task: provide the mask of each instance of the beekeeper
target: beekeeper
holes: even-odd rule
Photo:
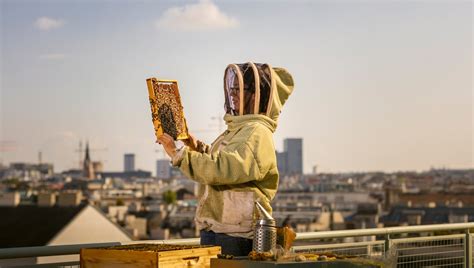
[[[291,93],[294,85],[292,77],[285,69],[272,67],[269,64],[249,63],[231,64],[226,68],[224,76],[225,115],[224,119],[228,128],[209,146],[197,140],[191,135],[185,142],[186,146],[177,149],[173,138],[165,133],[158,140],[172,160],[173,166],[179,167],[185,176],[199,183],[198,202],[195,219],[196,224],[200,231],[201,245],[217,245],[222,247],[222,253],[237,256],[247,255],[252,249],[254,210],[254,201],[258,200],[269,213],[273,212],[270,203],[277,191],[279,178],[273,136],[282,107]]]

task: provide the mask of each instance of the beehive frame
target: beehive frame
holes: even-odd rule
[[[180,97],[177,80],[171,80],[157,79],[153,77],[146,80],[148,89],[150,105],[152,114],[152,119],[154,127],[155,133],[157,139],[165,133],[165,132],[171,136],[176,140],[184,140],[189,138],[188,130]]]

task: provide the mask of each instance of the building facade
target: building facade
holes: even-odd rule
[[[127,172],[134,171],[135,169],[135,154],[131,154],[129,153],[124,155],[124,171]]]
[[[284,151],[286,152],[287,160],[286,173],[291,174],[303,174],[303,140],[300,138],[288,138],[284,140]]]
[[[159,179],[167,179],[171,178],[171,170],[170,161],[165,159],[161,159],[156,161],[156,177]]]

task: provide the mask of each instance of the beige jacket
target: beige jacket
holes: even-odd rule
[[[255,218],[254,203],[257,199],[271,214],[272,210],[270,203],[277,191],[279,177],[273,140],[273,134],[277,125],[277,120],[283,105],[293,90],[293,80],[291,76],[286,70],[279,68],[271,68],[271,91],[266,114],[225,115],[224,119],[227,125],[227,130],[223,133],[209,146],[199,142],[198,151],[194,151],[187,147],[183,147],[173,159],[173,165],[178,166],[185,175],[199,183],[198,202],[195,221],[200,230],[204,229],[241,237],[252,238],[252,226]]]

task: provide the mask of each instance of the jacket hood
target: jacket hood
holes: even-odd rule
[[[274,132],[276,127],[278,118],[284,104],[293,90],[294,86],[293,78],[289,72],[282,68],[277,67],[273,68],[268,64],[255,63],[250,62],[242,64],[231,64],[226,68],[224,78],[224,88],[226,115],[224,118],[228,124],[232,122],[236,124],[241,121],[255,120],[265,122]],[[238,119],[234,117],[242,117],[242,119]]]
[[[286,70],[282,68],[276,67],[271,69],[272,77],[272,89],[271,98],[269,102],[269,108],[266,115],[277,122],[278,118],[283,106],[293,91],[294,87],[294,82],[292,77],[290,73]]]

